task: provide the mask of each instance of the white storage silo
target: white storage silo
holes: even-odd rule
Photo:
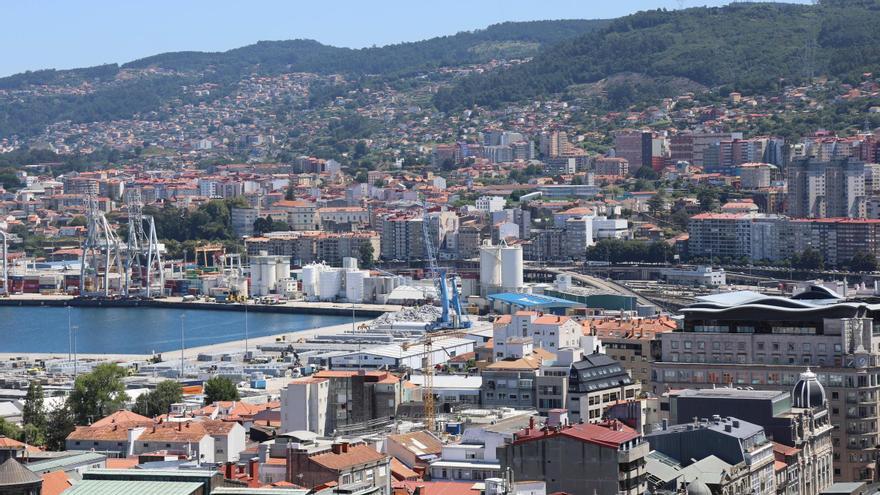
[[[358,262],[357,258],[351,257],[344,257],[343,260],[342,267],[347,270],[358,270]]]
[[[319,297],[319,285],[318,281],[322,266],[321,264],[312,263],[311,264],[305,265],[302,270],[302,290],[307,298],[314,298]]]
[[[480,284],[484,294],[489,287],[496,287],[501,285],[501,246],[493,246],[490,242],[486,242],[480,248]]]
[[[323,301],[331,301],[337,298],[342,288],[342,277],[343,271],[330,268],[320,272],[319,277],[319,299]]]
[[[283,256],[277,256],[275,264],[275,277],[276,283],[281,280],[288,279],[291,277],[290,258]]]
[[[522,247],[518,245],[516,246],[501,246],[501,285],[504,291],[518,291],[524,286],[523,263],[523,254]]]
[[[349,271],[345,272],[345,290],[346,298],[349,302],[360,303],[364,301],[364,279],[369,278],[369,272],[359,270],[357,271]]]

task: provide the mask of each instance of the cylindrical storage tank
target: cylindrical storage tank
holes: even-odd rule
[[[274,288],[276,282],[275,273],[275,268],[274,263],[267,259],[261,259],[259,263],[260,281],[261,282],[259,286],[258,291],[255,295],[262,296],[269,294],[272,288]]]
[[[481,285],[487,287],[500,285],[501,279],[501,269],[500,246],[484,245],[480,249],[480,281]]]
[[[345,274],[345,290],[346,298],[349,302],[360,303],[364,301],[364,279],[369,277],[369,271],[347,271]]]
[[[342,288],[342,272],[338,270],[323,270],[319,275],[319,300],[331,301],[336,299]]]
[[[521,245],[520,246],[506,247],[501,248],[501,271],[502,275],[501,286],[506,290],[513,290],[522,288],[524,286],[523,263],[523,253]]]
[[[278,257],[276,261],[275,268],[275,276],[277,281],[284,279],[288,279],[291,277],[290,270],[290,263],[289,258],[285,257]]]
[[[343,259],[343,263],[342,265],[344,269],[351,270],[357,270],[358,266],[358,262],[356,258],[352,257],[344,257]]]
[[[318,277],[320,270],[320,265],[312,263],[303,267],[302,272],[302,288],[303,292],[307,298],[311,298],[318,297],[319,293]]]

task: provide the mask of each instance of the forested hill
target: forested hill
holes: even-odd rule
[[[224,52],[211,53],[201,52],[179,52],[162,54],[127,63],[123,67],[141,68],[153,66],[184,71],[205,69],[211,67],[227,70],[248,67],[267,72],[298,71],[325,73],[383,74],[486,61],[495,58],[527,57],[535,55],[542,46],[554,44],[592,31],[607,25],[609,21],[595,20],[558,20],[553,21],[510,22],[493,25],[485,29],[414,42],[359,49],[333,47],[309,40],[267,41]]]
[[[161,54],[122,65],[110,64],[80,69],[31,71],[0,79],[0,90],[20,90],[35,86],[77,86],[88,83],[95,89],[84,94],[53,94],[49,97],[41,96],[16,95],[9,101],[0,101],[0,138],[16,135],[27,136],[41,132],[47,124],[68,120],[76,123],[125,119],[137,114],[157,110],[163,102],[180,97],[184,85],[206,82],[219,83],[221,88],[212,94],[220,95],[243,77],[255,73],[271,75],[288,72],[338,73],[356,76],[374,74],[389,78],[442,66],[457,66],[501,58],[532,57],[545,47],[605,26],[609,21],[595,20],[560,20],[556,21],[511,22],[494,25],[484,29],[416,42],[361,49],[337,48],[309,40],[267,41],[224,52],[180,52]],[[162,69],[143,77],[130,78],[120,72],[127,68],[147,68]]]
[[[526,57],[535,55],[541,47],[584,34],[607,25],[609,20],[554,20],[550,21],[510,22],[493,25],[485,29],[434,38],[422,41],[359,49],[340,48],[322,44],[312,40],[263,41],[251,45],[222,52],[201,52],[189,51],[165,53],[133,61],[123,65],[109,64],[87,68],[67,70],[37,70],[0,78],[0,89],[20,89],[33,84],[42,85],[113,79],[121,68],[142,68],[153,67],[185,72],[200,72],[210,68],[215,73],[238,76],[243,72],[279,73],[292,71],[353,74],[381,74],[479,62],[501,57]]]
[[[733,89],[749,93],[773,88],[781,80],[798,81],[815,74],[847,79],[880,67],[880,0],[823,0],[817,5],[766,3],[737,3],[717,8],[694,8],[677,11],[646,11],[617,19],[602,28],[544,50],[530,62],[504,71],[469,77],[454,87],[440,92],[434,100],[439,109],[447,110],[475,105],[494,105],[561,92],[574,85],[594,83],[618,74],[641,74],[648,80],[617,89],[612,96],[624,105],[645,97],[667,96],[673,88],[663,86],[671,78],[685,78],[705,86],[729,85]]]

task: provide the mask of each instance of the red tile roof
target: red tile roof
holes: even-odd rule
[[[41,495],[59,495],[73,485],[69,476],[63,471],[54,471],[41,475],[42,483]]]
[[[616,420],[597,424],[575,424],[558,430],[551,428],[546,431],[538,428],[527,428],[515,434],[515,443],[521,443],[562,436],[598,445],[617,449],[622,444],[635,439],[641,436],[634,430]]]
[[[361,445],[348,446],[348,452],[340,453],[329,452],[312,456],[311,455],[310,460],[326,468],[334,470],[341,470],[368,463],[379,462],[388,458],[385,454],[381,454],[374,449],[366,445]]]
[[[116,424],[127,424],[131,423],[146,424],[152,422],[151,418],[146,417],[128,410],[119,410],[95,422],[90,426],[95,427],[101,427]]]

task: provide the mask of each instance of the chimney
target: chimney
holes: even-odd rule
[[[423,495],[425,491],[423,485],[418,485],[420,486],[416,486],[413,492],[413,495]]]
[[[349,443],[347,442],[342,442],[341,445],[341,449],[342,453],[348,453],[349,449]]]
[[[232,479],[234,475],[234,463],[231,462],[227,462],[224,467],[225,467],[225,478],[230,479]]]
[[[668,429],[668,419],[664,418],[662,421],[662,430],[664,430],[664,431]]]
[[[252,458],[248,460],[249,473],[250,477],[254,480],[258,480],[259,476],[259,467],[257,458]]]
[[[331,445],[331,449],[332,453],[337,454],[341,454],[342,452],[342,445],[339,443],[335,443]]]
[[[732,428],[730,424],[725,424],[724,427],[724,431],[729,433],[730,432],[732,431]]]

